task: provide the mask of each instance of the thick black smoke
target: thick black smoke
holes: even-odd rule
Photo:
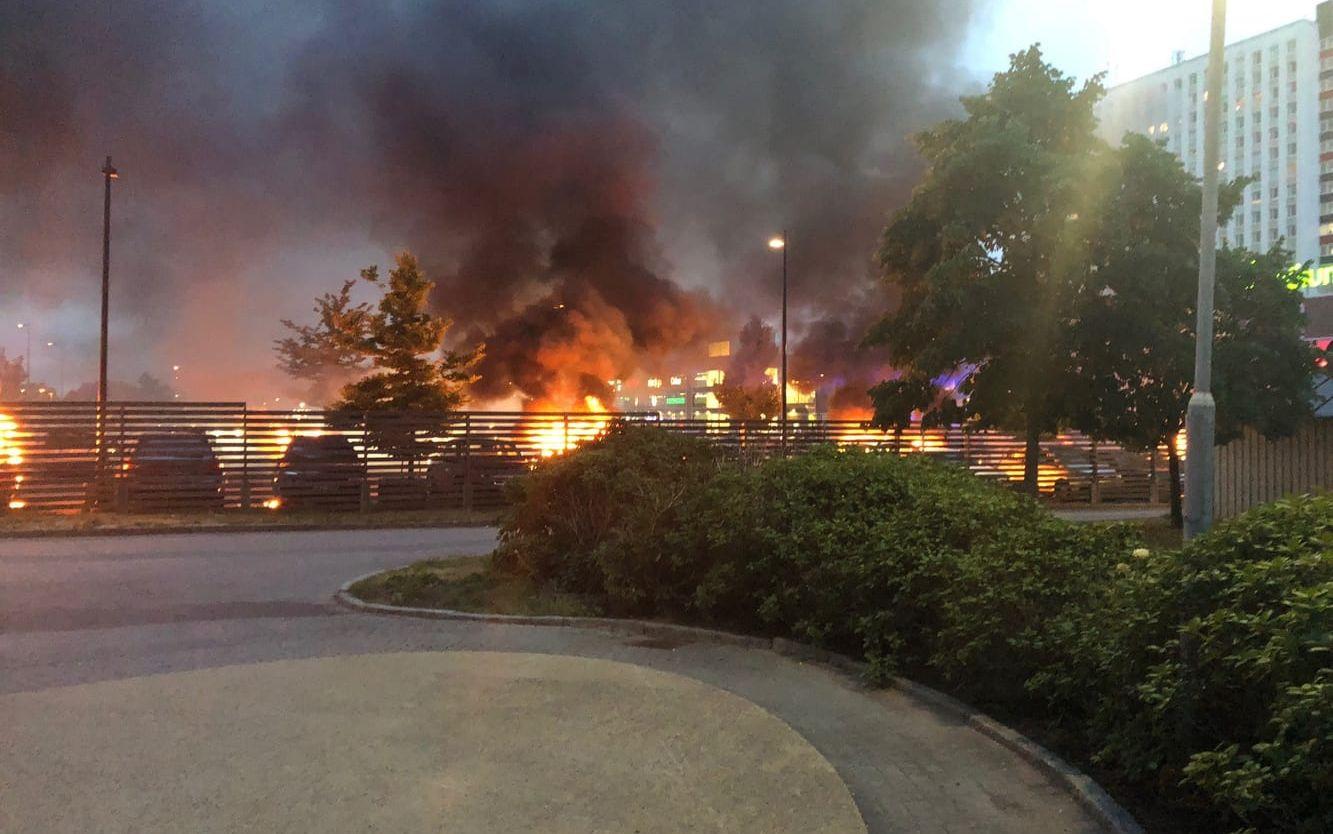
[[[763,243],[774,230],[789,231],[793,306],[815,318],[863,292],[876,233],[918,173],[906,134],[949,111],[961,82],[953,62],[977,0],[627,0],[383,3],[138,0],[21,2],[0,7],[0,303],[51,304],[86,295],[97,279],[100,155],[111,151],[126,174],[117,202],[118,321],[124,342],[210,364],[217,371],[267,346],[281,315],[300,315],[312,296],[355,272],[369,252],[410,247],[439,281],[435,302],[458,321],[457,334],[487,341],[483,394],[561,400],[590,392],[659,355],[724,334],[751,313],[771,314],[777,299],[776,262]],[[251,398],[238,373],[234,388],[203,393]]]

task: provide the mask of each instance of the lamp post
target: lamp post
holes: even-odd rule
[[[101,319],[100,338],[99,374],[97,402],[104,405],[108,397],[108,334],[109,312],[109,267],[110,245],[111,191],[112,180],[118,179],[118,171],[112,165],[111,157],[107,156],[102,172],[104,176],[104,225],[102,263]]]
[[[1194,389],[1189,402],[1186,419],[1186,459],[1184,525],[1184,536],[1187,540],[1207,531],[1213,523],[1216,406],[1211,390],[1219,160],[1219,124],[1222,102],[1225,38],[1226,0],[1213,0],[1211,38],[1205,104],[1204,165],[1203,171],[1194,381]]]
[[[24,385],[26,386],[31,383],[31,352],[32,330],[25,322],[18,322],[17,328],[25,331],[26,337],[25,366],[24,364]]]
[[[49,348],[56,348],[58,352],[58,376],[56,392],[58,396],[63,396],[64,385],[65,352],[63,340],[60,344],[49,340],[45,345]]]
[[[787,434],[788,412],[787,385],[788,381],[787,358],[788,280],[787,255],[787,234],[785,229],[781,235],[770,239],[768,244],[770,249],[781,252],[782,266],[782,298],[780,346],[781,350],[780,397],[780,415],[781,453],[784,458],[787,453]]]
[[[107,465],[106,432],[106,406],[109,394],[108,381],[109,280],[111,193],[112,181],[118,178],[118,173],[108,154],[102,171],[104,178],[104,217],[102,265],[99,370],[97,396],[97,441],[98,455],[99,501],[105,502],[111,499]]]

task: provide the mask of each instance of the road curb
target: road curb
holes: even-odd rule
[[[519,625],[593,628],[665,638],[682,638],[694,641],[768,650],[789,658],[818,663],[859,678],[864,677],[868,664],[845,655],[785,638],[763,638],[698,627],[618,618],[507,615],[395,606],[365,602],[351,593],[350,588],[358,582],[388,571],[376,571],[346,581],[334,595],[335,602],[351,610],[365,613],[442,620]],[[891,686],[912,698],[948,713],[1031,764],[1067,791],[1092,816],[1113,834],[1144,834],[1144,829],[1096,781],[1039,744],[961,701],[929,687],[901,677],[894,677]]]
[[[0,532],[0,541],[26,539],[196,534],[277,532],[348,531],[422,529],[488,528],[497,526],[492,522],[407,522],[390,525],[362,524],[356,525],[299,524],[281,525],[205,525],[176,528],[167,527],[101,528],[42,531],[20,531]]]

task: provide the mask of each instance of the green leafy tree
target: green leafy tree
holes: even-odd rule
[[[1178,524],[1181,516],[1180,463],[1173,440],[1183,426],[1193,381],[1201,187],[1174,155],[1146,137],[1130,134],[1111,155],[1094,189],[1101,197],[1085,280],[1078,292],[1071,332],[1075,375],[1070,384],[1069,408],[1073,425],[1094,438],[1110,440],[1132,449],[1167,448],[1171,514]],[[1250,425],[1269,437],[1289,435],[1309,413],[1314,355],[1301,337],[1303,326],[1297,267],[1290,266],[1290,253],[1277,248],[1261,255],[1226,247],[1218,253],[1214,374],[1218,413],[1218,442],[1225,442]],[[1242,179],[1222,185],[1219,202],[1219,221],[1225,223],[1251,181]]]
[[[1040,436],[1061,426],[1071,365],[1068,352],[1070,310],[1086,260],[1088,183],[1104,149],[1094,135],[1094,106],[1104,92],[1099,76],[1076,88],[1075,82],[1045,62],[1037,46],[1012,56],[1009,70],[996,75],[986,94],[962,99],[966,119],[946,121],[916,138],[929,170],[907,206],[895,215],[883,236],[878,258],[884,277],[902,293],[898,309],[872,329],[867,341],[887,346],[904,376],[871,390],[878,425],[900,427],[913,410],[928,412],[946,399],[934,381],[963,367],[972,370],[962,383],[963,415],[981,425],[1020,431],[1026,439],[1024,488],[1035,494]]]
[[[414,255],[401,253],[384,286],[384,294],[373,311],[366,310],[363,315],[350,315],[337,339],[371,361],[372,373],[344,387],[334,409],[366,412],[388,410],[441,413],[457,409],[466,402],[466,387],[476,380],[473,370],[479,358],[479,351],[464,353],[441,350],[451,321],[426,309],[433,283],[425,278]],[[381,282],[376,266],[362,270],[361,279],[378,286]]]
[[[324,293],[315,303],[316,324],[301,326],[286,318],[281,322],[291,334],[274,342],[279,368],[289,375],[310,385],[308,398],[311,402],[326,403],[332,400],[340,388],[358,374],[365,371],[367,358],[362,346],[370,310],[367,304],[352,304],[351,293],[357,281],[348,279],[337,293]]]

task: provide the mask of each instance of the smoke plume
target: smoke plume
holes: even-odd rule
[[[676,0],[341,2],[195,4],[161,0],[18,2],[0,9],[0,306],[27,309],[70,332],[72,374],[95,341],[95,291],[100,250],[100,162],[110,152],[123,173],[115,196],[113,360],[124,376],[178,362],[189,395],[263,399],[281,383],[269,376],[255,392],[256,369],[272,367],[268,349],[282,316],[300,317],[314,296],[399,248],[414,251],[438,283],[434,301],[461,340],[486,342],[479,397],[565,403],[672,354],[724,336],[752,313],[771,316],[779,293],[773,256],[762,244],[775,231],[788,231],[794,319],[818,321],[864,294],[876,234],[919,172],[906,135],[949,112],[967,81],[953,64],[977,0]],[[821,360],[839,362],[849,353],[832,350]]]

